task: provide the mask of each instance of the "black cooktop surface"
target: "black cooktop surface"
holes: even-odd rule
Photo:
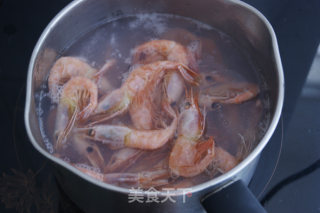
[[[319,42],[320,34],[319,22],[320,18],[320,2],[316,0],[310,0],[308,4],[297,1],[252,1],[247,1],[264,13],[273,25],[279,40],[279,45],[286,77],[286,95],[284,111],[282,120],[270,142],[263,153],[257,170],[250,184],[250,188],[269,212],[320,212],[320,174],[319,167],[320,145],[319,141],[320,131],[320,99],[299,97]],[[0,0],[0,116],[1,120],[0,127],[1,140],[0,159],[0,212],[82,212],[60,188],[53,175],[49,162],[38,153],[32,146],[26,134],[24,126],[24,108],[27,70],[29,60],[33,49],[42,31],[50,21],[69,1],[58,0],[52,1],[30,0],[26,1]]]

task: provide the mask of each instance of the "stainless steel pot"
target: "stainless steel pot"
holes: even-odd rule
[[[241,180],[243,184],[248,184],[255,170],[261,152],[268,142],[275,129],[280,117],[284,95],[284,77],[275,34],[270,24],[262,14],[252,7],[240,1],[232,0],[164,0],[160,1],[146,0],[78,0],[72,2],[53,19],[42,34],[33,52],[28,71],[25,117],[26,128],[30,139],[34,147],[42,154],[53,162],[56,168],[56,175],[63,189],[75,203],[87,212],[104,212],[112,210],[116,212],[122,211],[139,212],[176,212],[185,211],[200,212],[204,210],[199,201],[218,193],[225,191],[238,183],[237,180]],[[128,203],[128,196],[130,190],[100,182],[84,174],[60,159],[48,153],[41,136],[36,112],[35,93],[46,78],[52,64],[60,54],[73,40],[96,24],[104,20],[111,20],[124,15],[130,15],[140,13],[154,13],[152,12],[174,14],[195,19],[215,27],[233,37],[242,48],[246,49],[252,60],[259,69],[260,75],[265,79],[270,97],[271,113],[272,118],[267,131],[259,143],[249,156],[233,169],[217,178],[193,187],[188,191],[190,196],[185,196],[184,192],[177,190],[157,193],[157,196],[173,196],[175,203],[169,201],[164,203]],[[209,199],[209,206],[215,202]],[[143,196],[148,196],[148,192],[144,192]]]

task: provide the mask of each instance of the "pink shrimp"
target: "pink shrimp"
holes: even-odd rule
[[[113,125],[95,125],[84,129],[86,130],[87,138],[92,140],[101,142],[105,144],[108,144],[114,147],[128,147],[141,149],[148,150],[153,150],[161,147],[169,141],[174,135],[178,124],[178,120],[176,112],[172,109],[170,105],[165,105],[165,110],[169,115],[172,119],[171,124],[163,129],[149,130],[138,130],[130,128],[125,126]]]
[[[199,174],[205,170],[212,161],[214,157],[214,141],[212,136],[206,140],[202,140],[201,138],[203,134],[205,123],[204,117],[201,113],[199,108],[197,99],[198,99],[197,95],[193,96],[193,93],[191,89],[191,93],[186,93],[186,101],[185,109],[181,113],[179,119],[178,137],[172,150],[170,154],[169,163],[169,167],[173,173],[179,176],[188,177],[192,177]]]
[[[158,61],[168,60],[169,61],[181,63],[187,66],[196,71],[198,70],[196,60],[194,55],[186,48],[182,45],[174,41],[166,40],[152,40],[136,47],[133,52],[133,64],[146,64]]]
[[[260,91],[258,85],[251,83],[229,82],[227,83],[219,83],[203,91],[200,95],[199,101],[200,105],[204,106],[209,107],[214,103],[231,104],[239,104],[243,102],[247,101],[257,96],[258,95]]]
[[[97,105],[97,87],[95,83],[89,79],[82,77],[75,77],[71,79],[64,85],[60,99],[57,109],[57,115],[56,117],[55,132],[57,139],[55,144],[55,148],[59,150],[66,141],[66,138],[72,129],[76,121],[80,121],[86,118],[93,112]]]
[[[146,64],[158,61],[166,60],[183,64],[195,71],[199,70],[198,69],[196,58],[196,54],[194,54],[182,45],[174,41],[166,40],[152,40],[136,47],[133,52],[133,64]],[[166,92],[170,103],[178,102],[183,92],[184,86],[185,85],[182,76],[175,72],[172,72],[166,76],[165,81]],[[152,115],[152,113],[146,104],[141,107],[137,107],[134,111],[129,114],[133,115],[142,114],[147,114]],[[149,118],[148,123],[141,123],[138,119],[141,117],[139,116],[132,117],[133,122],[137,128],[143,127],[144,129],[146,126],[149,130],[152,126]]]
[[[109,94],[104,97],[100,100],[96,109],[95,114],[91,119],[92,122],[91,125],[97,123],[110,119],[114,117],[122,114],[127,111],[132,103],[137,103],[145,97],[150,97],[150,94],[154,94],[155,88],[158,88],[159,84],[167,73],[175,72],[179,72],[181,76],[183,76],[184,80],[193,85],[197,85],[199,79],[198,74],[194,72],[187,67],[179,63],[167,61],[163,61],[159,62],[155,62],[151,64],[144,65],[134,69],[130,74],[126,81],[122,85],[119,89],[114,90]],[[150,118],[145,119],[152,119],[152,117],[148,117]],[[145,116],[148,116],[147,112]]]
[[[95,144],[91,142],[91,143],[87,141],[79,135],[74,134],[72,140],[72,146],[78,153],[86,158],[93,167],[98,168],[102,170],[104,170],[105,165],[105,161],[101,152],[98,146]]]
[[[91,177],[92,177],[102,182],[123,186],[138,187],[142,187],[144,188],[160,186],[168,184],[168,179],[169,173],[167,169],[159,169],[155,170],[145,171],[134,173],[107,173],[107,174],[92,170],[89,169],[85,167],[83,167],[79,165],[74,165],[77,169]]]

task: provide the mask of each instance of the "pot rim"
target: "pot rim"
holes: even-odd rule
[[[189,188],[188,193],[196,193],[214,185],[218,185],[234,177],[259,155],[268,142],[276,128],[280,118],[284,99],[284,76],[278,45],[275,33],[269,21],[258,10],[244,2],[236,0],[224,0],[247,9],[257,16],[266,26],[270,34],[272,43],[277,71],[278,85],[278,96],[276,102],[276,106],[274,114],[267,131],[256,147],[252,150],[250,154],[235,167],[231,170],[213,179]],[[33,80],[32,82],[33,71],[38,53],[41,47],[48,35],[58,22],[71,10],[86,0],[75,0],[70,3],[55,16],[47,26],[41,35],[33,51],[28,69],[27,84],[25,108],[25,124],[28,136],[32,144],[42,155],[59,165],[67,169],[85,180],[102,188],[109,190],[127,194],[132,193],[130,189],[113,185],[99,181],[85,174],[64,161],[54,156],[41,147],[37,142],[32,133],[30,125],[30,120],[29,116],[31,108],[32,86]],[[181,195],[185,192],[176,189],[165,192],[159,191],[159,196],[176,196]],[[150,192],[144,190],[140,193],[147,196]]]

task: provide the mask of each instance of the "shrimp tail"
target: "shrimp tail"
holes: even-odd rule
[[[227,151],[222,148],[217,146],[215,149],[215,155],[214,162],[219,171],[223,173],[227,172],[236,166],[239,162],[239,160],[237,159]]]
[[[185,92],[186,99],[190,101],[191,103],[191,105],[193,105],[197,111],[199,128],[200,131],[198,135],[200,136],[203,135],[204,131],[205,131],[206,115],[206,111],[205,107],[202,114],[198,103],[199,96],[199,92],[198,90],[194,92],[193,88],[189,89],[188,90],[186,87]]]
[[[195,107],[198,112],[199,117],[200,131],[201,129],[200,135],[203,135],[205,130],[206,116],[206,110],[204,107],[203,113],[201,113],[200,108],[198,103],[199,95],[199,91],[193,92],[193,89],[191,89],[191,94],[192,102],[195,106]]]
[[[178,69],[180,73],[185,80],[192,85],[197,86],[199,85],[201,78],[200,80],[200,75],[196,72],[191,69],[187,66],[183,64],[180,64],[178,67]]]
[[[208,138],[208,140],[197,143],[196,148],[197,150],[197,154],[195,156],[194,160],[195,164],[203,164],[200,162],[206,162],[208,157],[212,159],[210,160],[211,162],[214,155],[214,140],[212,136]]]

